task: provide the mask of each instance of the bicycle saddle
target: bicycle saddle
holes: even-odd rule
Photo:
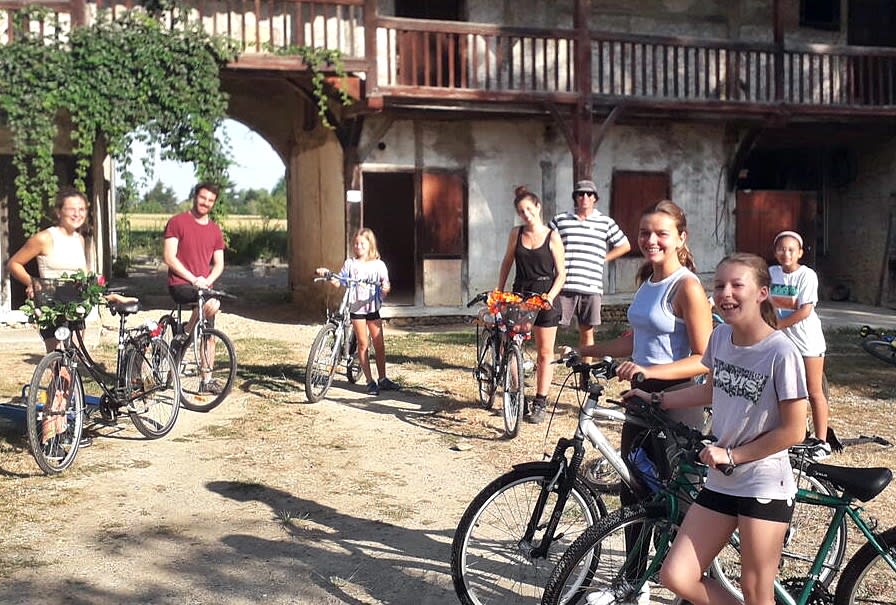
[[[108,306],[113,314],[127,315],[134,314],[140,311],[141,308],[139,300],[134,299],[134,300],[122,302],[110,302]]]

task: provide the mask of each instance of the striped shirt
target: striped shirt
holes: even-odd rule
[[[606,255],[609,250],[626,242],[627,238],[613,219],[594,209],[590,216],[585,219],[579,219],[574,212],[567,212],[556,215],[550,223],[550,227],[558,231],[564,244],[566,272],[566,281],[562,291],[584,294],[603,295],[603,273]]]

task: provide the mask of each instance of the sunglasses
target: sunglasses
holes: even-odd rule
[[[577,192],[574,192],[574,197],[582,197],[588,195],[595,196],[596,198],[596,193],[592,192],[588,192],[581,191]]]

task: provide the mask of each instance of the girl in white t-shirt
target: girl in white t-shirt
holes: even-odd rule
[[[380,390],[397,390],[401,387],[386,376],[386,364],[384,338],[381,318],[379,313],[383,297],[387,295],[391,289],[387,267],[380,258],[375,235],[371,229],[363,228],[357,231],[353,239],[353,257],[346,259],[338,275],[354,279],[373,282],[377,284],[356,284],[351,286],[349,302],[350,317],[357,340],[359,361],[367,381],[367,394],[378,395]],[[378,382],[373,379],[369,357],[369,348],[372,343],[375,350],[375,360],[379,378]],[[326,275],[326,268],[318,268],[315,272],[319,275]]]
[[[821,451],[828,455],[832,452],[827,442],[829,406],[823,387],[824,359],[826,344],[820,320],[815,310],[818,299],[818,278],[814,270],[798,263],[803,255],[803,239],[797,232],[783,231],[774,238],[775,256],[779,264],[770,267],[771,281],[771,301],[777,314],[777,328],[785,333],[796,346],[804,360],[809,399],[815,436],[823,443]],[[816,458],[823,457],[816,454]]]
[[[703,574],[736,529],[740,534],[742,566],[741,585],[746,605],[774,604],[773,584],[785,536],[793,510],[796,489],[787,449],[804,438],[807,397],[803,361],[792,342],[775,327],[775,315],[769,299],[771,282],[766,262],[756,255],[735,254],[722,260],[717,267],[713,287],[714,301],[725,322],[713,331],[702,363],[711,371],[706,384],[655,394],[653,400],[666,409],[713,405],[713,432],[719,441],[702,449],[699,459],[710,467],[707,480],[695,503],[690,507],[663,566],[660,577],[662,584],[695,605],[739,603],[716,580]],[[649,397],[645,391],[633,390],[624,396]],[[727,465],[734,468],[729,476],[719,469]]]

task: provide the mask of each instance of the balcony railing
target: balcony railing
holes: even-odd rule
[[[243,52],[242,64],[251,67],[279,66],[270,51],[300,44],[341,50],[350,69],[364,73],[368,95],[505,102],[543,100],[573,104],[578,98],[576,69],[588,69],[588,61],[576,62],[578,44],[590,44],[591,93],[595,102],[612,103],[623,101],[733,110],[788,105],[791,111],[820,112],[896,113],[896,49],[787,44],[782,48],[769,44],[592,32],[582,39],[575,29],[514,28],[480,24],[381,17],[365,13],[374,3],[369,0],[203,0],[190,9],[188,20],[200,23],[209,33],[230,36]],[[132,8],[133,0],[37,0],[53,12],[44,21],[28,23],[29,31],[64,37],[72,27]],[[17,38],[11,15],[23,4],[9,0],[0,0],[0,45]]]

